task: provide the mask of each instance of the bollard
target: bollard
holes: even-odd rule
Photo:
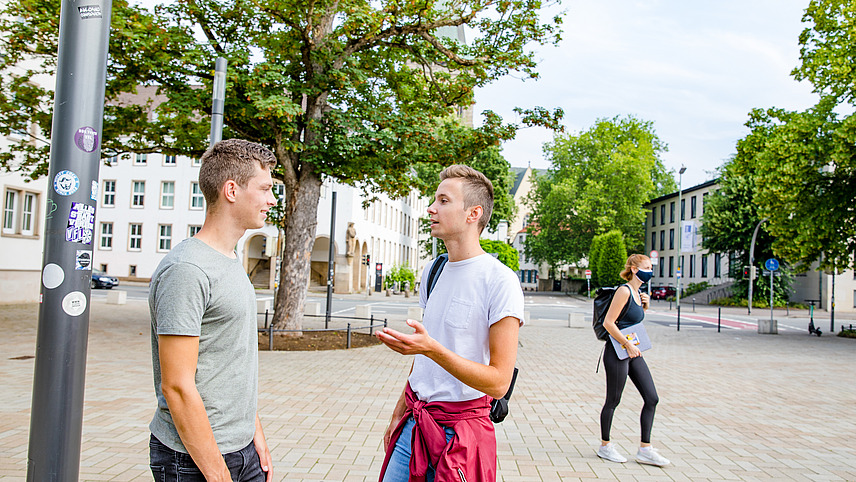
[[[694,313],[696,312],[695,305],[696,300],[694,296],[692,299],[693,314]]]
[[[680,331],[680,326],[681,310],[680,306],[677,306],[677,331]]]
[[[671,312],[672,308],[672,301],[670,298],[669,303],[669,309]]]
[[[268,328],[269,344],[269,351],[272,351],[273,349],[273,329],[272,325]]]
[[[720,308],[719,306],[718,311],[717,331],[719,334],[721,331],[721,306]]]
[[[351,323],[348,323],[347,326],[347,344],[346,348],[349,349],[351,348]]]
[[[786,304],[786,314],[788,317],[790,313],[789,312],[789,301],[787,301]]]
[[[373,328],[374,322],[373,315],[374,314],[370,315],[370,324],[369,331],[370,337],[373,333]]]
[[[264,324],[264,328],[267,329],[268,329],[268,320],[269,310],[266,309],[265,311]]]

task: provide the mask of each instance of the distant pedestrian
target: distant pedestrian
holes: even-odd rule
[[[496,442],[493,424],[489,419],[490,399],[503,397],[509,388],[517,355],[518,331],[523,322],[523,295],[516,273],[480,248],[479,237],[489,220],[493,206],[493,186],[482,173],[463,165],[453,165],[443,170],[434,201],[428,209],[431,222],[431,235],[445,241],[449,256],[429,298],[427,280],[433,264],[425,268],[420,286],[420,304],[424,309],[423,323],[406,320],[415,333],[407,334],[387,328],[377,333],[378,338],[396,352],[415,356],[408,380],[395,407],[384,437],[386,456],[380,476],[382,482],[432,481],[449,482],[492,482],[496,480]]]
[[[166,255],[152,276],[149,299],[153,369],[157,408],[150,426],[150,466],[156,481],[194,480],[271,482],[272,478],[272,461],[257,412],[258,368],[258,348],[255,291],[234,248],[247,229],[264,227],[267,212],[275,204],[270,170],[275,163],[274,155],[261,145],[237,139],[216,142],[201,158],[199,184],[207,204],[205,223],[195,236],[182,242]]]
[[[640,463],[658,466],[669,466],[669,460],[659,454],[651,445],[651,433],[658,397],[652,376],[639,348],[624,337],[620,330],[642,323],[645,313],[649,305],[649,295],[640,292],[641,284],[652,279],[653,273],[651,261],[646,255],[634,254],[629,257],[620,275],[627,283],[617,289],[605,318],[603,325],[609,333],[627,353],[627,357],[621,360],[611,340],[607,340],[603,355],[603,359],[606,375],[606,400],[600,415],[602,440],[597,452],[598,456],[609,461],[623,463],[627,461],[610,441],[610,433],[614,412],[618,405],[628,376],[641,394],[644,403],[640,417],[641,429],[641,441],[635,460]],[[624,316],[618,318],[626,305]]]

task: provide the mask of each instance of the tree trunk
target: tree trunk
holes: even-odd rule
[[[301,330],[305,301],[308,287],[311,264],[311,255],[314,244],[317,222],[317,210],[320,196],[321,180],[316,170],[308,165],[304,165],[299,177],[290,191],[285,209],[283,224],[285,241],[280,272],[280,283],[275,302],[272,324],[274,329]]]

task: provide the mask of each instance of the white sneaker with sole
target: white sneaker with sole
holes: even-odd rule
[[[620,454],[612,443],[608,443],[607,445],[601,445],[597,451],[597,454],[599,457],[612,462],[623,463],[627,462],[626,458]]]
[[[646,450],[640,447],[635,458],[638,463],[663,467],[669,465],[670,461],[658,453],[657,449],[652,447]]]

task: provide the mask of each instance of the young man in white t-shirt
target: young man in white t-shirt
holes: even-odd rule
[[[493,206],[493,186],[483,174],[467,166],[453,164],[440,174],[441,181],[428,212],[431,220],[431,234],[445,242],[450,257],[429,296],[426,278],[433,264],[425,268],[420,289],[420,304],[424,309],[423,323],[406,320],[415,333],[407,334],[387,328],[377,333],[378,338],[394,351],[407,355],[416,355],[407,384],[393,411],[391,422],[384,436],[386,457],[379,480],[389,482],[416,480],[492,481],[496,480],[496,444],[493,426],[488,417],[491,398],[503,398],[511,382],[516,359],[519,327],[523,324],[523,294],[515,273],[481,248],[478,238],[489,221]]]

